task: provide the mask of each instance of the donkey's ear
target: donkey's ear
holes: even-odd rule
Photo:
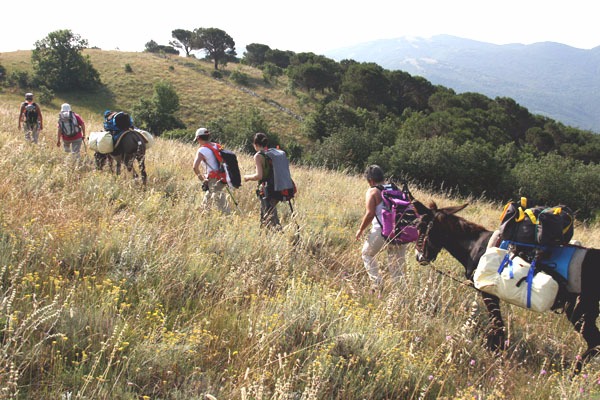
[[[454,214],[462,210],[468,206],[468,203],[466,203],[461,206],[447,207],[445,207],[443,211],[448,214]]]
[[[412,202],[418,214],[421,215],[431,214],[433,212],[423,204],[417,200],[413,200],[413,202]]]

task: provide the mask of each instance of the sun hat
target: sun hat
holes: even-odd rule
[[[29,92],[25,94],[25,99],[27,100],[29,100],[33,99],[34,96],[32,95],[34,94]]]
[[[63,103],[65,104],[62,104],[61,108],[61,112],[70,112],[71,110],[71,108],[69,104],[67,103]]]
[[[211,134],[207,128],[200,128],[196,131],[194,140],[196,140],[201,136],[207,136]]]

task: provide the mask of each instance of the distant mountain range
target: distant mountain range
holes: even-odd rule
[[[510,97],[534,114],[544,115],[570,126],[600,132],[600,45],[588,51],[553,42],[545,42],[528,45],[518,44],[498,45],[445,35],[439,35],[431,38],[401,38],[372,41],[326,52],[326,56],[336,60],[351,59],[361,62],[373,62],[389,70],[403,70],[414,76],[421,76],[433,83],[453,89],[458,93],[475,92],[491,97]]]

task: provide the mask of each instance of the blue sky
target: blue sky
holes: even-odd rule
[[[308,0],[289,2],[278,0],[228,0],[224,1],[186,0],[163,2],[156,6],[150,1],[135,0],[118,2],[90,0],[68,3],[49,0],[30,0],[26,3],[10,1],[3,5],[3,22],[0,26],[0,52],[34,48],[35,41],[58,29],[69,29],[87,39],[89,44],[106,50],[141,51],[150,39],[160,44],[168,44],[172,30],[215,27],[225,31],[234,39],[240,57],[246,44],[261,43],[280,50],[309,51],[322,54],[329,50],[375,40],[408,36],[429,37],[439,34],[446,34],[498,44],[552,41],[580,48],[589,49],[600,45],[600,26],[593,0],[451,0],[375,0],[357,3],[345,0]]]

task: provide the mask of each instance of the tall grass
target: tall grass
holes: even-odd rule
[[[4,183],[0,187],[0,398],[161,399],[382,399],[487,398],[585,399],[600,396],[600,368],[595,361],[579,376],[571,377],[569,364],[584,350],[584,343],[561,315],[535,313],[504,305],[510,348],[498,357],[485,351],[480,337],[487,318],[475,291],[416,263],[409,252],[404,282],[396,286],[386,286],[381,294],[373,294],[360,260],[360,243],[353,239],[363,211],[365,183],[361,177],[310,168],[292,168],[299,191],[294,222],[284,204],[279,207],[285,229],[279,233],[260,230],[258,220],[258,203],[251,183],[232,193],[240,207],[228,216],[201,210],[202,192],[191,170],[194,147],[158,139],[148,154],[148,184],[145,190],[127,174],[118,177],[92,169],[90,153],[77,168],[56,145],[50,128],[38,146],[28,145],[17,130],[13,105],[0,104],[0,169]],[[462,214],[493,229],[497,223],[501,206],[481,199],[467,199],[471,204]],[[414,196],[425,201],[432,198],[442,206],[461,203],[466,200],[419,190],[415,185]],[[578,226],[575,235],[587,245],[598,247],[598,226]],[[436,264],[437,269],[461,280],[463,271],[447,253]],[[242,171],[252,171],[252,158],[239,154]],[[99,129],[99,121],[90,120],[91,130]]]

